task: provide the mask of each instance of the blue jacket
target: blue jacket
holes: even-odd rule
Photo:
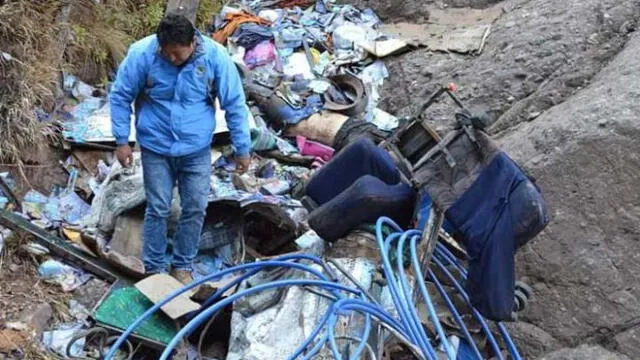
[[[137,139],[142,147],[162,155],[171,156],[189,155],[211,145],[215,128],[215,97],[219,100],[221,108],[226,111],[226,121],[231,134],[231,139],[238,156],[248,155],[250,151],[250,139],[247,108],[241,81],[237,69],[224,48],[209,38],[196,34],[196,47],[193,54],[186,64],[177,67],[161,55],[159,43],[155,35],[147,37],[131,45],[125,58],[120,65],[110,96],[111,114],[113,134],[118,144],[127,144],[130,133],[130,119],[132,112],[131,104],[135,101]]]

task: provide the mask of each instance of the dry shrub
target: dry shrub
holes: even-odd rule
[[[196,21],[196,24],[199,29],[204,30],[211,24],[213,16],[219,12],[227,1],[221,0],[200,0]]]
[[[75,0],[71,10],[70,19],[73,37],[66,51],[66,60],[72,67],[72,72],[86,82],[95,84],[106,83],[110,75],[124,56],[129,45],[135,40],[153,32],[157,26],[164,12],[164,1],[158,0],[114,0],[97,3],[93,0]]]
[[[67,60],[69,64],[73,64],[73,72],[85,81],[91,83],[105,83],[108,79],[110,74],[117,66],[126,53],[127,47],[134,41],[154,33],[165,12],[166,0],[107,0],[102,3],[98,3],[94,0],[74,0],[70,18],[72,25],[73,40],[67,50]],[[210,22],[213,15],[220,11],[224,1],[220,0],[200,0],[196,23],[200,29],[205,29]]]
[[[0,6],[0,53],[0,89],[0,159],[13,162],[21,162],[21,154],[43,140],[43,133],[51,134],[49,124],[41,123],[36,116],[35,109],[40,107],[51,111],[54,103],[57,74],[51,60],[55,58],[55,33],[49,25],[55,17],[57,8],[52,1],[10,1]]]
[[[106,83],[125,54],[128,47],[132,42],[154,32],[165,11],[166,0],[40,0],[0,0],[0,161],[21,163],[31,146],[44,143],[45,139],[56,139],[55,124],[39,122],[34,109],[41,108],[48,112],[53,110],[62,69],[71,72],[87,83],[98,85]],[[223,0],[201,0],[197,20],[198,27],[204,29],[223,4]],[[58,18],[62,6],[67,1],[71,3],[68,23],[60,23]],[[69,30],[70,37],[65,49],[59,49],[61,41],[65,29]],[[9,54],[12,59],[7,61],[1,53]]]

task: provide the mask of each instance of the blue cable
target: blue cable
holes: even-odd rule
[[[327,310],[320,321],[309,336],[295,351],[292,355],[288,357],[288,360],[292,360],[296,359],[299,355],[303,353],[305,349],[309,346],[318,335],[330,318],[330,311]],[[326,340],[320,341],[314,346],[310,352],[311,353],[320,351],[326,342],[328,335],[327,333],[323,338]],[[304,359],[308,358],[309,354],[307,354]],[[317,349],[315,348],[320,345]]]
[[[429,277],[433,280],[437,290],[446,303],[453,316],[463,333],[466,339],[472,348],[478,360],[482,360],[483,358],[478,349],[474,339],[473,339],[459,313],[455,306],[452,302],[446,291],[431,269],[428,270]]]
[[[416,277],[420,277],[420,281],[417,281],[419,290],[438,334],[442,340],[442,343],[450,360],[456,360],[457,356],[455,351],[448,340],[441,325],[434,306],[428,293],[425,281],[422,277],[423,272],[418,259],[417,250],[417,241],[420,237],[422,233],[416,231],[411,233],[412,235],[410,243],[411,259],[414,271]],[[405,275],[403,277],[403,284],[408,290],[408,282]]]
[[[351,355],[350,360],[358,360],[365,349],[366,340],[369,338],[371,330],[371,322],[370,315],[366,313],[365,318],[365,329],[361,338],[362,340],[352,356]],[[337,360],[342,358],[339,352],[338,347],[336,340],[335,333],[335,328],[337,325],[338,316],[332,316],[329,321],[328,338],[334,357]],[[362,294],[362,295],[364,299],[364,294]]]
[[[406,330],[410,340],[414,343],[418,344],[417,338],[416,338],[412,328],[409,326],[410,322],[406,313],[405,314],[405,309],[399,296],[396,286],[397,281],[394,274],[389,260],[387,255],[389,247],[392,241],[400,237],[400,233],[395,233],[388,236],[383,243],[382,238],[377,236],[378,245],[381,251],[381,259],[390,294],[402,323],[407,327]],[[423,351],[428,352],[425,348],[422,348]]]
[[[423,343],[426,343],[425,347],[429,350],[432,357],[437,358],[437,355],[430,342],[422,324],[420,318],[412,301],[411,293],[405,271],[404,270],[404,256],[403,252],[404,248],[404,244],[408,236],[420,232],[414,231],[407,231],[399,239],[396,250],[396,254],[397,270],[399,274],[400,280],[399,282],[401,286],[399,286],[401,295],[403,296],[406,302],[415,328],[417,329],[419,336]],[[455,357],[449,358],[455,360]],[[415,276],[419,276],[419,274],[415,274]]]
[[[255,268],[276,267],[289,267],[309,272],[324,280],[328,279],[323,274],[307,266],[291,262],[277,261],[267,261],[263,262],[245,264],[230,268],[214,274],[208,275],[193,282],[177,290],[170,294],[164,299],[153,306],[132,323],[121,335],[111,347],[105,358],[107,360],[113,358],[116,352],[126,339],[141,323],[163,306],[181,294],[205,282],[220,278],[239,271]]]
[[[499,322],[497,325],[500,333],[504,340],[511,355],[514,359],[515,360],[522,360],[522,358],[517,348],[509,334],[506,328],[502,322]]]
[[[412,301],[410,287],[403,267],[404,247],[406,240],[410,237],[411,262],[417,277],[422,275],[417,254],[417,243],[420,233],[414,230],[405,232],[389,218],[383,217],[376,222],[376,240],[381,251],[383,269],[388,281],[389,290],[400,319],[396,320],[377,304],[365,300],[363,290],[350,287],[337,283],[337,277],[323,260],[315,256],[302,254],[286,255],[273,260],[241,265],[202,278],[176,291],[148,310],[126,329],[110,349],[104,359],[112,359],[117,350],[134,330],[153,313],[177,296],[207,281],[220,278],[237,272],[244,271],[242,275],[220,289],[206,301],[201,312],[193,317],[184,328],[180,330],[165,349],[161,359],[167,359],[181,339],[189,335],[219,310],[245,296],[268,289],[292,286],[314,286],[327,290],[336,296],[333,303],[309,336],[288,359],[294,360],[314,344],[302,359],[309,360],[321,351],[328,343],[335,358],[341,359],[335,332],[337,323],[340,317],[353,312],[362,313],[365,317],[365,327],[359,345],[349,359],[358,360],[366,348],[366,343],[371,331],[371,315],[378,322],[386,325],[404,341],[408,341],[412,349],[418,348],[421,356],[429,360],[437,359],[437,355],[423,326]],[[222,295],[228,290],[267,268],[282,267],[301,270],[312,274],[322,280],[287,280],[271,282],[247,289],[221,300]],[[471,304],[468,296],[462,287],[444,265],[442,261],[452,264],[460,274],[462,278],[466,278],[466,272],[452,254],[442,244],[437,244],[433,261],[453,283],[454,287],[471,307],[474,316],[480,323],[498,359],[503,360],[500,350],[484,319]],[[426,306],[449,359],[456,359],[455,351],[449,342],[437,316],[424,279],[420,279],[417,284]],[[434,281],[437,288],[473,349],[475,354],[481,358],[478,348],[451,300],[434,273],[429,268],[428,273]],[[521,360],[516,347],[503,324],[498,323],[498,327],[510,352],[515,360]],[[392,242],[398,239],[398,245],[396,250],[398,271],[401,273],[396,277],[388,257]],[[331,279],[308,265],[291,262],[286,260],[307,260],[321,265]],[[382,232],[384,224],[396,231],[384,239]],[[345,298],[343,292],[361,295],[362,299]],[[326,327],[326,332],[318,341],[314,341]]]
[[[262,268],[258,268],[252,271],[251,271],[236,279],[232,282],[219,289],[203,303],[201,307],[205,308],[210,306],[214,303],[228,290],[263,270]],[[337,280],[336,276],[326,264],[323,260],[315,256],[306,254],[293,254],[289,255],[286,255],[273,259],[273,261],[303,260],[309,260],[323,267],[323,268],[329,275],[331,280]],[[193,318],[194,315],[188,319]]]
[[[418,328],[413,320],[409,308],[403,299],[405,298],[398,285],[399,281],[396,277],[392,267],[390,265],[388,270],[385,266],[385,275],[387,278],[389,288],[393,290],[397,299],[397,309],[402,316],[403,322],[407,328],[408,333],[413,335],[413,342],[417,344],[422,350],[424,353],[428,353],[432,357],[434,357],[435,351],[431,346],[426,344],[420,337]],[[401,233],[396,233],[389,236],[385,242],[384,252],[380,255],[384,263],[389,263],[388,254],[391,248],[391,242],[402,237]]]
[[[487,324],[485,320],[479,312],[471,305],[470,300],[468,296],[464,290],[449,271],[444,266],[437,257],[433,257],[433,261],[437,264],[445,274],[452,282],[457,291],[462,295],[465,300],[472,310],[475,318],[479,321],[482,328],[486,335],[488,340],[494,351],[495,356],[500,360],[504,360],[498,345]]]
[[[325,334],[303,358],[302,360],[310,360],[320,352],[321,350],[325,345],[328,340],[328,334]],[[296,358],[299,354],[295,356],[291,355],[288,359],[292,360]],[[329,314],[328,311],[327,314]]]
[[[360,295],[361,291],[341,284],[327,281],[309,280],[285,280],[281,281],[276,281],[256,286],[242,291],[232,295],[218,302],[212,306],[204,310],[182,328],[171,341],[167,346],[163,352],[160,360],[166,360],[171,354],[173,350],[178,344],[182,338],[187,337],[203,323],[209,319],[212,314],[228,305],[245,296],[258,292],[275,288],[294,286],[315,286],[348,292]]]
[[[459,272],[463,279],[466,279],[468,275],[466,270],[460,265],[456,258],[446,247],[439,243],[435,251],[437,251],[446,259],[448,263],[452,264]],[[516,360],[520,360],[522,359],[520,354],[508,333],[508,332],[502,323],[498,321],[497,325],[502,337],[503,338],[512,357]],[[469,303],[468,296],[466,293],[464,295]]]
[[[343,311],[354,310],[368,313],[383,322],[387,324],[404,337],[408,339],[408,337],[401,324],[390,315],[380,308],[379,307],[367,302],[363,302],[359,300],[351,299],[344,299],[335,303],[334,308],[337,311]]]

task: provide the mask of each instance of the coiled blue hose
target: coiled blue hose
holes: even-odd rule
[[[441,325],[435,309],[429,295],[424,281],[417,281],[418,287],[421,294],[426,307],[427,307],[429,314],[438,334],[440,337],[447,354],[450,359],[456,359],[457,357],[451,344],[449,343],[447,338]],[[420,265],[417,253],[417,240],[420,238],[421,234],[419,233],[412,236],[410,244],[411,260],[413,266],[414,272],[416,276],[422,276],[424,273]],[[406,278],[402,280],[406,283]]]
[[[208,281],[212,281],[237,272],[249,269],[257,268],[262,269],[270,267],[286,267],[293,268],[309,272],[324,280],[328,280],[325,275],[307,266],[291,262],[273,260],[275,261],[269,261],[245,264],[230,268],[217,273],[206,276],[191,283],[177,290],[170,294],[164,299],[153,306],[144,313],[137,319],[125,330],[114,344],[104,359],[111,359],[119,347],[123,344],[126,339],[141,323],[147,319],[163,306],[178,296]]]
[[[447,262],[455,267],[463,279],[467,279],[467,271],[456,261],[456,257],[444,246],[441,244],[437,244],[436,249],[436,255],[439,255],[447,260]],[[514,360],[520,360],[522,359],[520,354],[508,333],[505,326],[501,323],[497,323],[498,330],[500,331],[501,335],[507,346],[508,351]],[[470,307],[471,305],[468,294],[461,288],[461,294]],[[479,314],[480,321],[484,322],[484,318]]]
[[[181,339],[188,336],[213,314],[242,297],[255,293],[275,288],[294,286],[315,286],[348,292],[363,296],[360,291],[337,283],[324,281],[310,280],[286,280],[282,281],[275,281],[244,290],[225,299],[208,308],[199,314],[183,327],[167,346],[161,356],[161,360],[167,359],[178,344]],[[351,310],[361,312],[375,317],[391,326],[395,330],[401,333],[400,325],[380,308],[362,300],[345,299],[336,302],[332,308],[332,317],[336,319],[339,313]],[[341,359],[340,354],[335,352],[336,359]],[[329,339],[332,335],[330,326],[329,331]],[[335,326],[335,320],[330,321]]]
[[[294,286],[311,286],[331,292],[332,304],[309,336],[288,359],[294,360],[306,351],[305,359],[310,359],[328,344],[335,358],[341,360],[335,329],[339,317],[355,312],[365,315],[365,324],[361,338],[349,341],[361,341],[349,359],[359,359],[366,348],[371,329],[371,319],[381,324],[398,337],[415,345],[420,353],[415,355],[428,360],[434,360],[438,358],[413,303],[408,278],[404,271],[404,249],[408,238],[412,265],[415,275],[419,277],[423,274],[417,254],[417,245],[421,233],[414,230],[405,232],[390,219],[381,217],[376,224],[376,239],[380,248],[383,268],[393,302],[399,317],[399,321],[389,314],[380,306],[366,299],[362,290],[337,283],[337,277],[321,259],[310,255],[288,255],[269,261],[240,265],[202,278],[176,291],[148,310],[124,331],[104,358],[112,359],[118,349],[135,328],[161,307],[179,295],[205,282],[221,278],[239,272],[243,274],[220,289],[206,301],[201,312],[191,318],[164,350],[161,359],[167,359],[182,338],[189,335],[219,310],[243,297],[265,290]],[[261,271],[276,267],[292,268],[310,273],[320,280],[287,280],[270,282],[246,289],[221,300],[222,295],[228,290]],[[451,253],[442,245],[438,243],[432,262],[441,269],[468,304],[470,299],[462,287],[444,265],[442,261],[453,265],[462,277],[466,278],[466,272]],[[456,360],[457,356],[441,325],[424,281],[417,281],[419,292],[426,306],[439,338],[449,360]],[[482,357],[474,341],[450,298],[432,271],[428,269],[427,274],[433,280],[437,290],[451,312],[478,359]],[[497,358],[502,360],[502,355],[495,339],[481,315],[472,307],[473,314],[480,324]],[[517,350],[503,324],[498,324],[498,328],[514,360],[521,360]],[[388,258],[391,245],[397,241],[396,254],[397,276]],[[322,266],[328,276],[306,265],[293,261],[306,260]],[[382,229],[386,225],[396,231],[383,240]],[[360,296],[360,299],[348,298],[344,293]]]

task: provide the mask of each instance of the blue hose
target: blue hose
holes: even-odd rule
[[[376,222],[376,240],[381,252],[382,265],[392,299],[399,316],[399,321],[389,314],[379,305],[364,297],[366,291],[337,283],[337,277],[322,259],[311,255],[287,255],[268,261],[240,265],[202,278],[176,291],[148,310],[126,329],[109,350],[104,359],[112,359],[116,351],[140,324],[161,307],[179,295],[203,283],[239,272],[245,272],[233,281],[221,288],[204,303],[201,311],[183,327],[164,350],[161,359],[167,359],[181,339],[188,336],[215,313],[242,297],[270,289],[294,286],[312,286],[331,292],[333,303],[307,338],[288,359],[294,360],[306,351],[305,360],[312,358],[328,345],[336,359],[341,359],[335,332],[339,318],[355,312],[365,315],[365,324],[362,337],[352,340],[361,341],[350,356],[350,360],[359,359],[366,348],[371,329],[371,319],[383,325],[399,338],[407,342],[414,353],[427,360],[434,360],[438,358],[413,303],[411,291],[404,268],[404,250],[407,239],[410,239],[411,264],[418,279],[416,283],[449,360],[456,360],[457,356],[441,325],[422,275],[422,271],[417,253],[417,244],[421,233],[414,230],[405,232],[389,218],[383,217]],[[263,270],[275,267],[281,267],[301,270],[309,273],[321,280],[290,280],[274,281],[243,290],[221,300],[225,292]],[[442,244],[437,244],[432,262],[441,269],[467,303],[471,306],[468,295],[441,261],[454,265],[462,278],[466,278],[466,273],[455,257]],[[429,268],[427,273],[433,280],[438,291],[446,303],[478,359],[483,359],[463,320],[440,282]],[[503,360],[499,347],[485,320],[475,309],[471,307],[498,359]],[[522,360],[503,323],[498,323],[498,328],[514,360]],[[397,240],[396,252],[397,277],[388,257],[392,243]],[[307,260],[322,266],[328,276],[304,264],[297,264],[295,260]],[[383,238],[383,228],[386,224],[395,232]],[[359,295],[361,299],[347,298],[344,293]]]
[[[409,339],[414,343],[418,344],[417,338],[409,325],[410,323],[406,314],[405,309],[402,303],[395,285],[397,282],[387,255],[385,256],[392,241],[396,238],[400,237],[400,233],[391,234],[383,243],[381,235],[383,232],[379,231],[380,236],[377,236],[378,245],[381,251],[381,258],[386,279],[392,299],[403,324],[407,325],[407,334],[409,335]],[[428,352],[425,348],[421,347],[424,352]],[[378,233],[378,228],[376,230]]]
[[[330,313],[328,310],[323,316],[323,317],[320,321],[316,326],[310,335],[296,350],[292,355],[288,357],[288,360],[292,360],[296,359],[299,355],[303,353],[306,349],[320,333],[330,318]],[[325,339],[320,341],[312,348],[311,353],[320,351],[326,342],[328,338],[328,333],[322,338]],[[308,353],[304,359],[308,359],[306,358],[310,355]],[[315,348],[319,346],[319,348]]]
[[[504,360],[498,345],[495,338],[491,332],[486,322],[480,313],[471,305],[469,297],[461,286],[456,280],[453,276],[440,261],[437,257],[433,257],[433,260],[441,269],[445,274],[452,282],[457,291],[461,294],[467,303],[471,308],[474,316],[479,322],[494,352],[494,355],[500,360]]]
[[[455,306],[452,302],[441,283],[435,276],[432,270],[430,268],[428,271],[429,277],[433,280],[437,290],[441,296],[445,301],[449,309],[452,313],[457,323],[460,327],[467,341],[472,348],[478,360],[483,358],[478,349],[475,342]]]
[[[444,246],[441,244],[437,244],[436,251],[446,259],[448,263],[452,264],[459,272],[463,279],[467,279],[467,271],[456,261],[456,257]],[[504,325],[500,321],[497,325],[502,337],[507,345],[507,348],[514,360],[520,360],[522,359],[520,354],[508,333]],[[463,295],[471,307],[471,305],[468,296],[465,291]]]
[[[328,334],[325,334],[303,358],[302,360],[310,360],[318,354],[325,345],[328,340]],[[297,355],[292,355],[287,359],[292,360],[298,357],[299,355],[298,353]],[[329,315],[328,311],[326,315]]]
[[[164,305],[183,293],[205,282],[220,278],[239,271],[255,268],[276,267],[283,267],[296,268],[300,270],[307,271],[315,275],[321,279],[328,280],[323,274],[307,266],[295,263],[282,261],[267,261],[263,262],[245,264],[230,268],[214,274],[206,276],[191,283],[182,288],[175,291],[149,309],[131,324],[116,341],[106,355],[104,359],[111,359],[115,354],[118,349],[124,342],[129,335],[144,321]]]
[[[365,348],[366,340],[369,338],[371,330],[371,322],[370,315],[366,313],[365,318],[365,328],[363,334],[361,338],[362,340],[352,356],[351,355],[350,360],[356,360],[360,359],[360,355],[364,352]],[[331,317],[329,322],[328,339],[335,359],[341,359],[338,348],[335,335],[335,328],[337,324],[338,316]],[[365,294],[362,294],[363,299]]]
[[[430,343],[427,335],[423,327],[416,309],[412,301],[412,297],[405,271],[404,270],[404,255],[403,257],[404,244],[408,236],[419,232],[406,231],[400,238],[396,249],[397,271],[399,273],[400,281],[399,291],[406,303],[414,326],[419,332],[419,336],[423,343],[427,343],[430,345],[427,347],[432,357],[437,358],[437,355]],[[455,360],[455,356],[449,357]],[[438,321],[436,317],[434,323]],[[428,295],[425,299],[429,299]],[[420,274],[416,274],[418,277]]]
[[[404,337],[408,338],[401,325],[394,319],[382,309],[376,306],[369,303],[357,300],[351,299],[344,299],[337,302],[334,308],[340,311],[353,311],[355,310],[371,314],[371,315],[390,326]]]
[[[256,286],[242,291],[232,295],[220,301],[203,311],[183,327],[167,346],[163,352],[160,360],[166,360],[171,354],[173,350],[178,344],[182,338],[187,337],[203,323],[208,320],[211,315],[230,304],[243,297],[249,295],[266,290],[277,288],[293,286],[315,286],[348,292],[358,295],[360,295],[360,290],[354,289],[335,282],[312,280],[285,280],[281,281],[276,281]]]
[[[218,290],[204,302],[201,307],[205,308],[210,306],[214,303],[228,290],[260,272],[264,268],[257,268],[249,272],[231,282]],[[294,254],[290,255],[284,255],[273,260],[276,261],[301,260],[308,260],[322,266],[325,271],[329,274],[331,280],[337,280],[336,276],[326,264],[319,258],[315,256],[306,254]],[[194,317],[192,315],[189,319]]]
[[[436,331],[442,340],[442,343],[449,358],[455,360],[457,356],[455,351],[448,340],[441,325],[434,306],[429,295],[424,279],[419,279],[422,281],[417,281],[418,287],[436,330]],[[422,277],[423,271],[420,265],[417,253],[417,239],[419,239],[421,234],[418,232],[412,236],[410,244],[411,258],[414,271],[416,277]],[[403,276],[403,285],[408,288],[408,283],[405,276]]]

